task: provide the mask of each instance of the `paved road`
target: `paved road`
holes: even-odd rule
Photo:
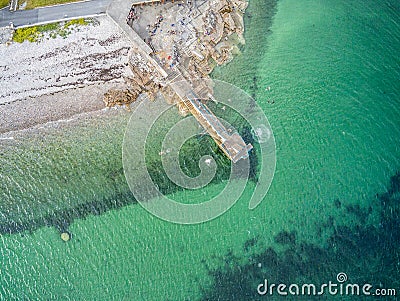
[[[82,17],[93,15],[101,14],[105,13],[108,6],[111,2],[111,0],[88,0],[90,1],[78,2],[55,6],[39,8],[30,10],[22,10],[13,12],[9,12],[8,8],[0,10],[0,27],[8,26],[11,21],[16,27],[21,26],[39,23],[51,22],[52,21],[66,19]]]

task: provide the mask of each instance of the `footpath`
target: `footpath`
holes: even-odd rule
[[[21,10],[11,11],[9,7],[0,10],[0,27],[4,27],[8,26],[12,23],[14,27],[24,27],[60,21],[105,14],[109,5],[112,0],[90,0],[88,1],[84,1],[65,4],[45,7],[28,10]]]

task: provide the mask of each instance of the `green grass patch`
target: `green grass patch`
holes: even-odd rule
[[[79,1],[81,0],[29,0],[25,1],[27,2],[25,9],[32,9],[34,8],[46,6],[60,4],[75,2]],[[24,0],[20,1],[20,4],[24,2],[22,1]],[[2,1],[4,0],[0,0]]]
[[[38,32],[38,30],[36,26],[35,27],[21,28],[17,29],[14,33],[13,37],[13,41],[21,43],[25,41],[26,40],[30,42],[34,42],[38,40],[40,37],[40,32]]]
[[[21,43],[25,41],[34,42],[40,42],[47,34],[47,38],[55,38],[59,36],[66,38],[70,34],[72,33],[73,27],[80,26],[84,26],[90,24],[91,20],[80,18],[81,19],[76,19],[65,22],[51,23],[43,25],[29,27],[23,28],[18,28],[14,33],[13,37],[13,41],[16,42]]]
[[[9,0],[0,0],[0,9],[5,7],[9,5]]]

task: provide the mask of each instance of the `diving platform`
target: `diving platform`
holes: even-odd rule
[[[254,147],[250,144],[246,144],[240,135],[235,131],[226,128],[211,111],[208,107],[197,98],[195,94],[191,91],[184,102],[185,105],[191,113],[214,140],[222,151],[227,155],[229,159],[235,163],[241,159],[245,159],[249,157],[249,151]]]
[[[186,80],[182,80],[183,76],[178,76],[178,81],[170,84],[175,93],[179,96],[183,104],[187,109],[196,119],[203,128],[204,128],[230,160],[235,163],[241,159],[245,159],[249,157],[249,152],[254,147],[250,144],[246,144],[241,136],[235,131],[231,129],[227,129],[221,122],[203,102],[199,98]]]

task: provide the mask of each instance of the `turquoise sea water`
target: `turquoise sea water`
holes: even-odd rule
[[[252,191],[251,183],[233,208],[222,216],[208,223],[188,226],[176,225],[159,220],[134,203],[122,173],[121,148],[124,129],[130,114],[114,112],[46,126],[37,135],[30,132],[13,133],[15,140],[1,140],[1,191],[1,244],[0,297],[6,300],[246,300],[280,299],[277,295],[257,297],[256,287],[266,278],[275,283],[311,282],[320,283],[335,279],[338,272],[345,272],[352,282],[367,282],[400,291],[399,276],[399,206],[400,176],[395,176],[400,169],[400,59],[400,6],[398,1],[349,1],[305,0],[260,1],[251,0],[246,17],[246,45],[239,56],[228,65],[215,70],[213,76],[239,86],[254,97],[267,115],[273,129],[277,146],[277,168],[271,188],[261,205],[251,212],[246,207]],[[195,191],[176,192],[174,198],[205,200],[224,187],[221,182]],[[67,244],[60,240],[59,231],[68,229],[73,238]],[[338,297],[324,296],[329,300]]]

